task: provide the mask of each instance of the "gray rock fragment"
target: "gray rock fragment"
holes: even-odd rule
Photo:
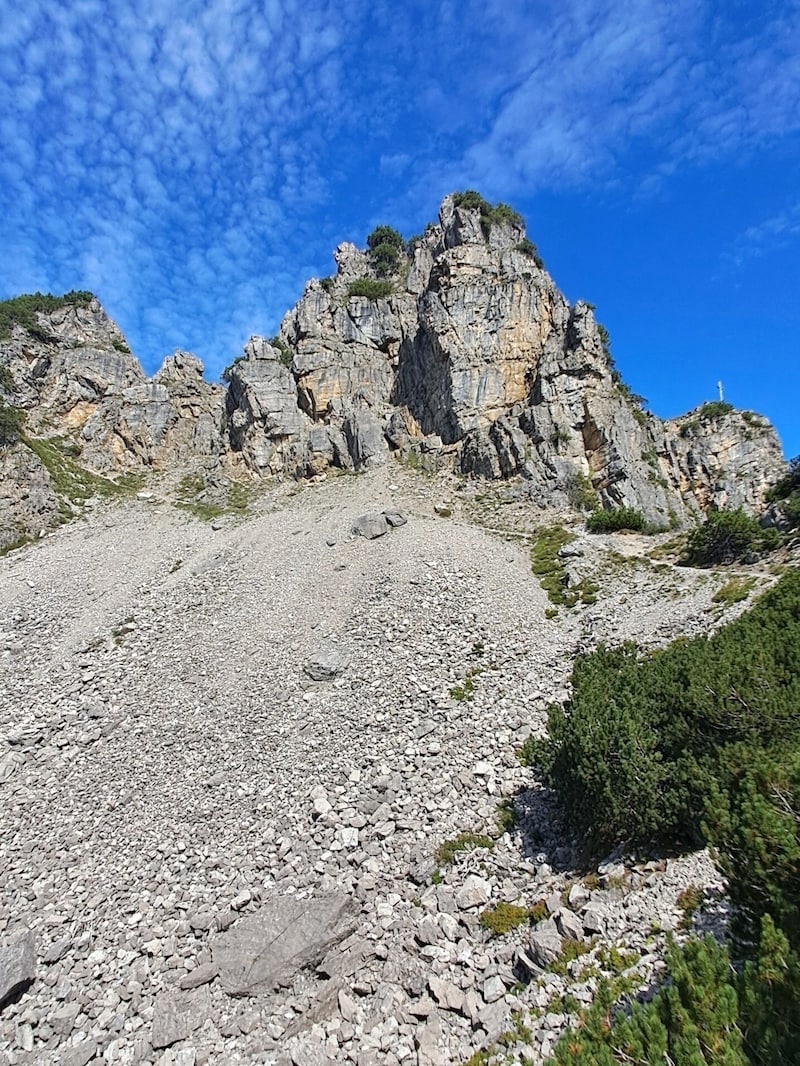
[[[204,988],[195,990],[160,993],[155,999],[151,1035],[152,1046],[156,1049],[164,1048],[180,1040],[186,1039],[194,1032],[201,1027],[212,1014],[211,1000],[208,989]]]
[[[7,781],[25,761],[23,756],[20,752],[10,751],[0,758],[0,783]]]
[[[353,526],[353,532],[357,535],[369,539],[375,539],[384,535],[389,531],[390,526],[385,514],[376,512],[367,512],[356,519]]]
[[[407,523],[407,517],[403,512],[396,510],[387,510],[383,512],[383,516],[389,525],[393,528],[399,527]]]
[[[213,981],[217,974],[217,967],[212,963],[204,963],[196,967],[182,978],[180,982],[180,987],[184,990],[198,988]]]
[[[442,1009],[456,1012],[460,1012],[463,1004],[463,992],[451,982],[433,975],[428,982],[431,993],[433,997]]]
[[[534,930],[530,937],[529,948],[529,954],[535,965],[545,969],[560,957],[562,950],[562,939],[558,932],[554,922],[547,920]]]
[[[357,902],[345,893],[332,892],[309,899],[300,900],[289,897],[276,898],[263,906],[256,912],[238,920],[230,930],[217,936],[212,945],[213,962],[218,968],[221,987],[232,996],[254,995],[289,985],[299,970],[316,965],[331,946],[341,941],[353,931],[356,925]]]
[[[97,1041],[93,1038],[89,1038],[84,1040],[63,1052],[61,1060],[62,1066],[86,1066],[96,1055],[98,1046]]]
[[[557,925],[559,933],[565,938],[579,941],[583,939],[584,927],[580,918],[573,912],[567,908],[561,907],[553,915],[555,921]]]
[[[582,916],[583,927],[586,933],[590,935],[601,935],[605,934],[608,920],[608,911],[603,905],[595,903],[590,903],[584,910]]]
[[[15,992],[31,982],[35,976],[36,966],[35,933],[28,929],[24,929],[11,936],[7,942],[0,946],[0,1009]]]
[[[318,650],[304,665],[303,669],[306,675],[314,681],[325,681],[332,680],[344,672],[349,665],[351,660],[350,654],[338,647],[331,647]]]

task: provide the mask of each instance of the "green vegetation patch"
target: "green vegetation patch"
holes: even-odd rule
[[[398,231],[387,225],[381,225],[371,232],[367,239],[370,263],[373,269],[380,279],[396,274],[400,268],[401,257],[405,250],[405,243],[403,237]]]
[[[589,953],[592,949],[593,944],[571,938],[565,938],[562,943],[562,950],[561,954],[550,966],[550,971],[561,976],[565,976],[571,963]]]
[[[730,965],[726,951],[709,936],[704,941],[691,940],[684,950],[672,943],[668,957],[670,984],[662,988],[649,1004],[624,1003],[615,1011],[615,1003],[620,991],[619,982],[602,982],[592,1007],[582,1016],[579,1028],[568,1030],[561,1039],[551,1060],[557,1066],[611,1066],[615,1064],[635,1064],[639,1066],[660,1066],[666,1062],[677,1066],[744,1066],[748,1061],[744,1054],[742,1036],[737,1026],[737,998],[731,984]]]
[[[25,413],[16,407],[0,400],[0,449],[15,443],[20,439],[25,418]]]
[[[687,540],[686,552],[683,562],[688,565],[702,567],[733,563],[745,557],[752,552],[760,552],[772,550],[780,545],[780,536],[775,529],[762,529],[757,520],[740,509],[709,512],[703,524],[691,532]]]
[[[665,650],[640,656],[632,644],[598,650],[575,660],[572,676],[572,698],[565,707],[554,705],[549,710],[549,738],[527,741],[522,750],[523,761],[540,766],[547,783],[558,790],[569,820],[593,847],[607,850],[622,839],[649,847],[655,842],[675,846],[701,842],[707,802],[716,782],[727,778],[740,757],[740,745],[769,752],[800,740],[800,571],[790,571],[745,614],[709,637],[678,641]]]
[[[482,671],[482,667],[476,665],[468,671],[463,681],[457,684],[451,688],[450,693],[451,697],[458,702],[469,702],[474,698],[475,692],[475,679]]]
[[[767,494],[767,502],[777,504],[786,516],[792,527],[800,526],[800,455],[791,461],[789,472],[772,487]]]
[[[573,607],[579,602],[590,604],[596,602],[598,586],[588,581],[582,582],[578,585],[567,588],[565,584],[566,574],[564,563],[558,555],[559,549],[576,539],[574,534],[560,526],[541,528],[531,550],[532,572],[539,577],[540,583],[552,603],[557,606]]]
[[[681,892],[677,899],[677,908],[682,911],[683,916],[681,924],[683,928],[690,928],[694,914],[700,909],[704,899],[704,891],[702,887],[695,885],[690,885]]]
[[[515,247],[515,249],[533,260],[535,264],[540,270],[544,270],[544,263],[535,244],[525,236]]]
[[[494,906],[483,911],[480,916],[480,925],[494,936],[502,936],[522,925],[531,922],[531,912],[529,908],[503,902],[499,902]]]
[[[464,851],[486,848],[491,850],[495,844],[495,840],[486,835],[472,832],[463,832],[452,838],[443,842],[437,849],[435,853],[435,860],[441,866],[453,863],[458,854]]]
[[[86,291],[71,291],[61,296],[39,293],[25,294],[0,302],[0,339],[8,339],[12,334],[14,325],[20,326],[37,339],[47,342],[54,340],[39,324],[36,313],[49,313],[67,305],[87,307],[93,298],[93,294]]]
[[[586,523],[587,530],[592,533],[604,533],[620,531],[632,531],[641,532],[645,529],[646,523],[644,515],[639,510],[623,507],[607,510],[595,510],[588,517]]]
[[[477,210],[480,214],[480,223],[484,237],[488,240],[493,225],[509,223],[521,228],[525,225],[523,217],[507,204],[500,202],[493,206],[474,190],[467,190],[453,195],[454,206],[468,210]]]
[[[585,511],[599,509],[599,496],[597,491],[594,487],[589,476],[579,471],[574,471],[567,479],[565,485],[565,492],[570,503],[574,508]]]
[[[224,501],[209,498],[207,494],[207,487],[202,477],[195,475],[187,475],[181,481],[178,487],[175,506],[204,521],[211,521],[225,514],[241,516],[247,513],[250,495],[247,486],[239,482],[232,482],[228,485],[227,496]]]
[[[80,466],[74,459],[79,450],[74,442],[68,438],[56,437],[44,439],[21,435],[20,439],[39,459],[48,472],[52,488],[60,500],[59,515],[62,522],[74,517],[73,505],[80,506],[93,496],[108,498],[128,496],[142,485],[142,477],[133,474],[123,475],[115,481],[93,473]]]
[[[755,586],[756,578],[733,578],[720,588],[712,597],[712,602],[721,604],[726,607],[746,600]]]
[[[351,282],[348,286],[347,293],[349,297],[362,297],[372,301],[386,298],[392,293],[393,289],[392,283],[386,280],[363,277]]]

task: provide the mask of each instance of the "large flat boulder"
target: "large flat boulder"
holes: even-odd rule
[[[307,899],[296,899],[288,896],[275,898],[264,905],[256,912],[238,920],[231,929],[218,935],[212,945],[213,961],[219,972],[219,982],[226,993],[236,996],[256,995],[290,985],[296,973],[302,969],[315,966],[332,946],[341,941],[355,929],[358,902],[350,896],[336,891]]]

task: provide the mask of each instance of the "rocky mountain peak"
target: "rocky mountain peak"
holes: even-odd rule
[[[607,334],[586,302],[570,305],[549,276],[520,216],[506,204],[491,205],[473,190],[445,196],[436,221],[408,243],[391,226],[377,226],[362,249],[346,241],[335,250],[336,275],[310,281],[272,339],[253,337],[225,374],[228,389],[205,382],[200,361],[187,352],[175,352],[149,382],[117,327],[90,293],[9,300],[0,319],[0,361],[13,378],[13,402],[25,410],[31,432],[65,436],[84,464],[104,474],[199,463],[205,477],[317,476],[332,468],[362,470],[397,458],[413,465],[453,468],[465,477],[521,478],[529,494],[541,502],[565,505],[594,500],[602,507],[634,507],[657,525],[686,524],[708,507],[740,506],[758,511],[766,489],[786,470],[777,437],[766,419],[710,404],[668,423],[645,411],[613,367]]]

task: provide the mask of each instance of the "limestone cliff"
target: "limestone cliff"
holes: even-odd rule
[[[616,375],[590,305],[569,305],[545,270],[518,217],[509,211],[494,218],[447,196],[438,218],[401,261],[390,283],[379,281],[370,255],[344,243],[336,250],[336,277],[310,281],[297,305],[284,317],[276,347],[254,338],[232,371],[227,416],[236,429],[229,442],[261,471],[313,474],[331,465],[361,468],[385,461],[390,453],[442,455],[465,474],[493,478],[521,475],[543,501],[567,502],[590,483],[603,505],[638,507],[655,523],[683,522],[710,505],[759,508],[765,490],[784,470],[780,443],[766,420],[709,405],[683,419],[665,423],[644,411]],[[367,290],[362,281],[373,281],[374,298],[352,293]]]
[[[522,219],[508,208],[492,208],[473,193],[444,199],[437,220],[410,248],[398,245],[387,262],[348,243],[338,246],[334,278],[312,279],[271,342],[253,336],[227,374],[228,388],[207,383],[197,358],[178,351],[148,380],[119,330],[91,294],[73,294],[14,323],[0,342],[5,397],[25,412],[28,437],[55,437],[79,465],[112,478],[129,471],[200,469],[206,481],[223,476],[317,476],[331,467],[360,470],[397,455],[411,462],[452,466],[464,475],[488,478],[521,477],[542,503],[568,504],[593,493],[603,506],[630,506],[643,511],[651,522],[684,524],[709,506],[760,509],[765,491],[786,470],[777,436],[767,420],[714,403],[668,423],[644,411],[616,374],[590,304],[570,305],[555,286],[525,233]],[[0,525],[4,544],[51,525],[60,509],[51,471],[24,441],[0,448]]]

